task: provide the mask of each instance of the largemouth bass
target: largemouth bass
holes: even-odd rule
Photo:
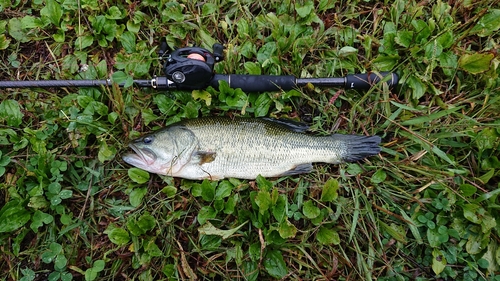
[[[216,180],[231,177],[243,179],[254,179],[259,175],[266,177],[275,177],[300,174],[312,171],[314,162],[320,162],[336,164],[344,162],[353,162],[380,153],[379,144],[381,140],[379,136],[364,136],[335,134],[327,136],[319,136],[306,134],[307,126],[300,123],[279,119],[263,118],[239,118],[233,119],[222,117],[207,117],[182,121],[133,141],[130,145],[135,153],[124,155],[123,160],[129,164],[150,172],[158,174],[197,180],[205,179]]]

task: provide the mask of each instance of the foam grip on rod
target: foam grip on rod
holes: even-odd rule
[[[218,89],[220,80],[227,82],[231,88],[240,88],[246,92],[261,92],[283,90],[290,90],[296,87],[296,77],[289,75],[284,76],[266,75],[243,75],[231,74],[227,75],[215,74],[209,85],[217,89]]]
[[[369,73],[359,74],[355,74],[347,75],[345,79],[346,79],[346,83],[345,87],[349,89],[368,89],[382,80],[389,75],[390,77],[386,82],[390,88],[397,84],[399,80],[398,76],[394,73],[388,72],[382,72],[378,73],[370,72]]]

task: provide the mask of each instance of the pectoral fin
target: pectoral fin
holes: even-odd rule
[[[214,161],[216,157],[216,152],[198,151],[196,153],[196,157],[199,158],[199,165],[206,164],[204,163],[209,163]]]

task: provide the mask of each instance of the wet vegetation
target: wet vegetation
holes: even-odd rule
[[[244,0],[172,1],[44,0],[22,1],[0,0],[0,80],[93,79],[112,79],[129,87],[0,89],[0,280],[442,280],[500,280],[499,196],[500,192],[499,50],[500,8],[498,1],[352,1],[318,0],[250,1]],[[289,118],[307,123],[315,134],[350,133],[382,136],[383,144],[381,155],[356,163],[337,165],[315,165],[312,173],[306,175],[254,180],[192,181],[154,175],[126,165],[121,158],[131,140],[182,119],[216,115]],[[214,67],[217,73],[292,75],[299,77],[337,77],[370,71],[395,71],[400,77],[400,84],[392,90],[382,84],[366,91],[308,87],[289,91],[250,93],[225,87],[188,91],[161,91],[130,86],[132,79],[146,79],[163,74],[157,51],[164,40],[170,48],[196,45],[210,49],[216,41],[225,45],[225,60]]]

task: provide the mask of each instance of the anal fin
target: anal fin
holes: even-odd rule
[[[289,170],[281,174],[280,176],[287,176],[301,174],[308,173],[312,171],[313,169],[312,163],[306,163],[304,164],[300,164]]]

